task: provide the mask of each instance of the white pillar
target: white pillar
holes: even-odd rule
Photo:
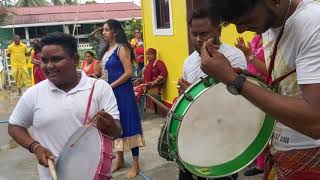
[[[29,31],[28,27],[25,27],[25,33],[27,42],[27,46],[30,46],[30,40],[29,35]]]
[[[63,32],[67,34],[70,34],[69,29],[69,25],[65,25],[64,23],[63,28]]]

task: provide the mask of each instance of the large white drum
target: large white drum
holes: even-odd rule
[[[171,110],[171,114],[168,123],[168,140],[172,150],[177,156],[177,160],[186,168],[194,174],[204,177],[220,177],[229,175],[237,172],[244,168],[254,160],[265,148],[272,134],[275,122],[271,117],[267,115],[241,96],[236,96],[229,93],[224,84],[216,82],[212,77],[205,77],[187,89],[185,94],[181,96]],[[247,77],[250,81],[262,86],[265,86],[261,82],[253,78]]]
[[[96,127],[92,126],[89,127],[83,126],[76,131],[69,139],[59,156],[56,166],[57,175],[59,180],[69,180],[73,179],[80,180],[106,180],[110,179],[111,164],[113,156],[112,155],[112,139],[98,131]]]

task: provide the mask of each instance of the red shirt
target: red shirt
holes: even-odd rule
[[[89,66],[86,60],[83,61],[81,69],[88,75],[86,76],[90,76],[94,75],[94,67],[97,62],[98,61],[94,59],[90,65]]]
[[[138,47],[135,49],[136,61],[139,62],[144,62],[144,47]]]

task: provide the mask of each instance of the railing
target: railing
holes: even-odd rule
[[[0,49],[0,51],[2,51],[3,62],[4,68],[6,75],[6,84],[10,87],[12,87],[13,84],[15,84],[15,82],[12,77],[11,65],[10,65],[8,61],[10,59],[7,57],[7,53],[6,50],[2,49]]]
[[[79,43],[78,46],[78,50],[86,50],[93,49],[92,45],[91,47],[89,43]]]

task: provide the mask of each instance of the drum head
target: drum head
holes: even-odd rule
[[[60,154],[56,166],[57,174],[59,180],[69,180],[73,179],[82,180],[86,180],[93,179],[96,173],[97,167],[99,163],[100,157],[101,148],[100,136],[98,130],[94,127],[91,126],[85,134],[82,133],[86,130],[86,127],[82,127],[77,130],[68,141]],[[82,136],[78,142],[77,139],[81,136]],[[72,143],[75,145],[71,147]]]
[[[228,92],[225,85],[221,83],[215,83],[207,88],[202,81],[200,81],[187,90],[187,94],[191,95],[193,100],[182,97],[173,109],[175,116],[171,116],[170,132],[172,136],[176,136],[176,148],[178,156],[184,166],[194,174],[204,177],[221,177],[229,175],[239,171],[244,168],[254,160],[263,150],[271,137],[274,125],[274,120],[252,104],[242,96],[235,96]],[[177,115],[183,117],[181,122],[177,119]],[[248,78],[251,81],[258,84],[256,80]],[[178,123],[177,134],[174,130]],[[171,147],[175,149],[174,142]]]

